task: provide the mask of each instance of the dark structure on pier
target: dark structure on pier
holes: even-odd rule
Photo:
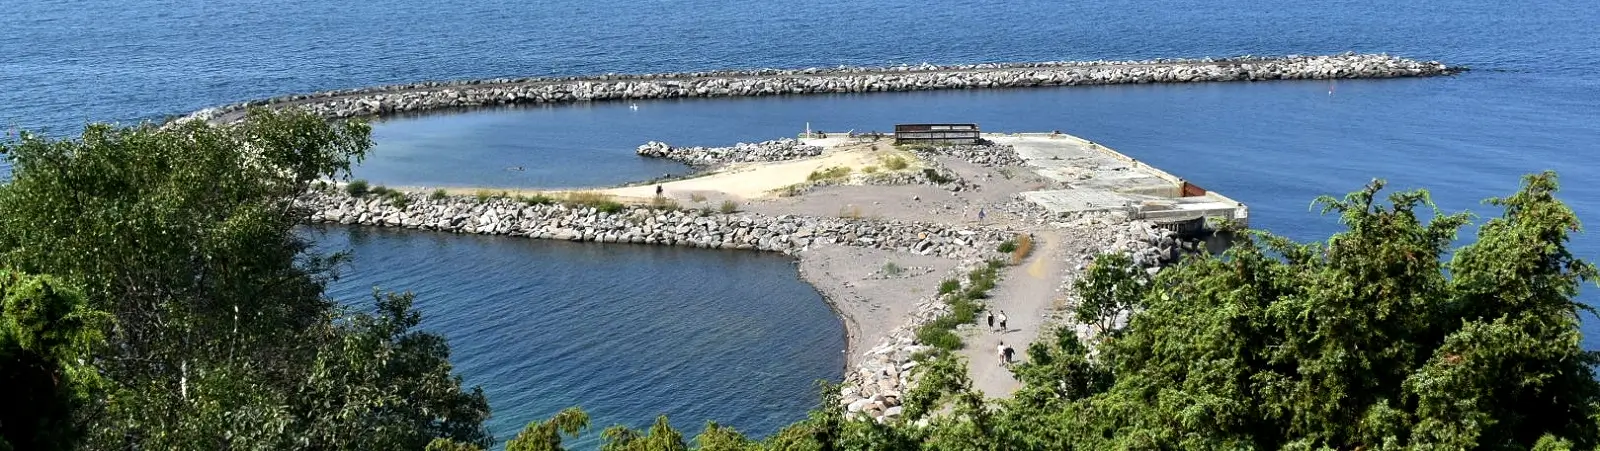
[[[977,124],[969,123],[965,124],[896,124],[895,129],[895,143],[950,143],[969,144],[978,143],[981,139],[981,132]]]

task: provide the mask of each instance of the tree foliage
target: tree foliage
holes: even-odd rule
[[[296,230],[307,214],[292,201],[320,178],[343,178],[371,145],[369,127],[359,122],[330,123],[307,113],[254,111],[241,125],[216,126],[195,122],[158,127],[90,125],[79,139],[55,140],[25,135],[0,147],[14,168],[10,183],[0,187],[0,267],[49,276],[81,291],[83,312],[102,311],[112,318],[105,327],[76,324],[86,313],[56,317],[69,302],[31,296],[32,301],[55,305],[40,321],[65,321],[52,332],[105,339],[85,358],[72,359],[104,383],[68,389],[81,403],[66,423],[85,434],[85,446],[95,449],[397,449],[420,449],[438,436],[473,445],[490,444],[482,425],[488,406],[478,390],[462,390],[448,363],[448,350],[440,336],[414,331],[418,320],[407,296],[379,297],[376,313],[349,313],[322,295],[336,257],[316,255]],[[73,372],[76,367],[56,358],[57,366],[39,371]],[[2,372],[22,371],[8,359]],[[40,433],[41,440],[66,443]]]

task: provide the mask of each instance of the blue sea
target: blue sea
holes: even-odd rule
[[[1117,2],[821,1],[808,2],[395,0],[386,2],[21,0],[7,3],[0,32],[0,126],[65,137],[87,122],[156,120],[213,105],[284,94],[426,80],[774,67],[1382,52],[1472,67],[1459,77],[1401,80],[1121,86],[645,102],[636,112],[619,103],[497,110],[387,120],[375,126],[376,151],[357,176],[387,185],[564,187],[606,185],[684,171],[681,166],[636,158],[632,148],[652,139],[679,145],[717,145],[790,136],[804,128],[886,130],[899,121],[972,121],[991,131],[1061,131],[1095,140],[1251,205],[1253,227],[1303,240],[1324,239],[1340,225],[1308,208],[1316,195],[1347,193],[1378,177],[1396,188],[1428,188],[1443,210],[1498,214],[1478,201],[1515,191],[1520,175],[1553,168],[1562,174],[1564,199],[1590,224],[1600,224],[1600,167],[1593,163],[1600,138],[1600,17],[1592,1],[1290,0],[1268,4],[1238,0]],[[662,412],[687,429],[714,418],[759,436],[800,417],[817,398],[807,380],[839,377],[843,329],[814,292],[796,280],[793,265],[777,257],[626,246],[586,246],[477,237],[334,228],[320,236],[326,246],[354,251],[352,272],[332,293],[355,303],[374,286],[418,291],[428,326],[449,336],[467,382],[486,386],[497,414],[491,425],[503,439],[525,423],[577,402],[594,412],[597,423],[643,426]],[[1580,234],[1571,245],[1581,257],[1600,258],[1600,240]],[[1600,349],[1600,321],[1587,322],[1587,347]],[[1596,305],[1593,288],[1582,299]]]

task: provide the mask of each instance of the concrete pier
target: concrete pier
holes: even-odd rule
[[[1244,204],[1218,193],[1205,190],[1177,176],[1093,142],[1071,135],[1051,133],[1020,133],[1016,134],[985,134],[984,139],[1013,146],[1020,157],[1039,175],[1058,182],[1068,188],[1023,192],[1021,196],[1055,214],[1062,215],[1086,212],[1125,212],[1132,219],[1141,219],[1164,225],[1175,230],[1202,227],[1213,218],[1229,220],[1243,226],[1248,225],[1248,209]]]

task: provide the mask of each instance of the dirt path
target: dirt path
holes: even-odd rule
[[[1035,233],[1035,250],[1025,263],[1010,268],[989,300],[989,307],[997,313],[1003,311],[1008,318],[1005,330],[987,328],[984,313],[980,313],[977,333],[964,337],[967,346],[959,353],[967,358],[974,389],[980,390],[989,398],[1008,397],[1021,386],[1008,369],[999,365],[998,346],[1003,341],[1015,350],[1013,362],[1025,361],[1027,346],[1037,339],[1046,323],[1047,315],[1061,293],[1057,291],[1062,279],[1066,259],[1061,244],[1062,240],[1052,229]]]

